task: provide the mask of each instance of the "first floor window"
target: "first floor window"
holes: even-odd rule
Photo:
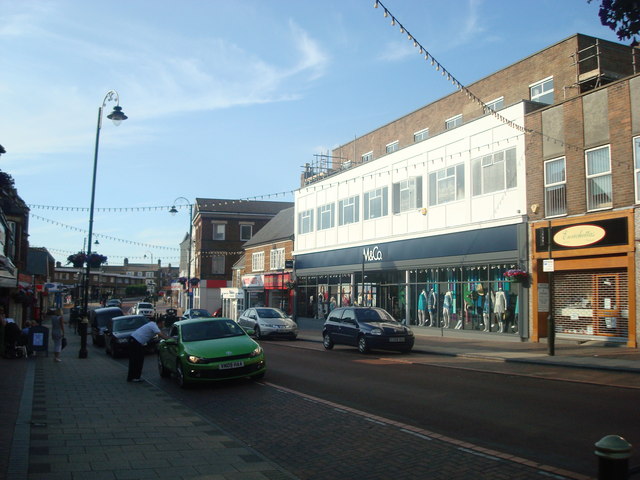
[[[472,174],[472,192],[474,196],[496,192],[515,187],[517,186],[517,178],[516,147],[510,149],[486,155],[471,160]]]
[[[465,189],[464,185],[465,179],[463,163],[457,165],[449,167],[433,172],[429,174],[429,206],[438,205],[463,199],[465,196]]]
[[[335,203],[328,204],[318,207],[317,230],[322,230],[334,227],[335,223],[334,219],[335,215]]]
[[[225,272],[225,256],[223,255],[215,255],[213,256],[212,257],[212,274],[224,274]]]
[[[636,137],[633,141],[634,153],[635,188],[636,196],[636,203],[640,203],[640,137]]]
[[[338,223],[340,226],[358,222],[359,220],[359,196],[353,196],[339,201],[339,221]]]
[[[277,248],[271,250],[270,255],[270,270],[283,270],[285,267],[285,248]]]
[[[264,252],[257,252],[252,254],[252,271],[256,272],[257,271],[264,271],[264,258],[265,260]]]
[[[213,226],[213,240],[225,240],[225,229],[226,225],[221,223],[214,223]]]
[[[545,190],[545,215],[548,217],[552,216],[563,215],[567,213],[566,202],[566,164],[565,157],[556,159],[545,162],[544,172]]]
[[[304,211],[298,213],[298,233],[301,234],[309,233],[313,231],[313,210],[312,209]]]
[[[240,227],[240,240],[243,241],[247,241],[251,239],[252,237],[252,225],[248,224],[241,224]]]
[[[364,220],[373,219],[388,215],[388,187],[383,187],[364,193]]]
[[[609,145],[586,151],[587,194],[587,210],[594,210],[612,207],[612,182],[611,173],[610,150]]]
[[[407,211],[418,208],[422,206],[422,177],[413,177],[393,184],[393,212],[398,213]]]

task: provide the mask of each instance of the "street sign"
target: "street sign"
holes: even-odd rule
[[[543,259],[543,272],[554,272],[554,259]]]

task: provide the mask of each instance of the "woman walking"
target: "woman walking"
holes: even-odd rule
[[[54,346],[54,362],[61,362],[60,353],[62,350],[62,340],[64,336],[64,323],[63,314],[61,309],[50,308],[47,312],[46,319],[51,321],[51,334]]]

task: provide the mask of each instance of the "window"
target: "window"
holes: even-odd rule
[[[413,177],[393,184],[393,213],[398,213],[407,211],[418,208],[422,206],[422,177]]]
[[[298,233],[301,234],[309,233],[313,231],[313,210],[312,209],[301,212],[299,212],[298,217]]]
[[[473,159],[471,163],[472,173],[472,187],[474,196],[495,192],[516,187],[517,183],[516,147],[510,149],[498,152]]]
[[[154,278],[154,272],[145,272],[145,277],[148,278]]]
[[[429,129],[427,128],[414,133],[414,143],[417,143],[427,139],[429,133]]]
[[[563,215],[567,213],[566,204],[566,159],[563,157],[545,162],[544,167],[545,195],[545,215],[548,217],[552,216]]]
[[[462,125],[462,121],[463,117],[462,114],[460,114],[456,116],[449,119],[445,121],[445,129],[448,130],[455,128],[461,125]]]
[[[373,160],[373,152],[369,152],[364,154],[361,156],[362,163],[365,163],[370,161]]]
[[[240,227],[240,240],[243,241],[247,241],[251,239],[252,237],[252,225],[246,224],[241,224]]]
[[[270,270],[283,270],[285,267],[285,248],[278,248],[276,249],[272,249],[270,253]]]
[[[386,145],[386,153],[392,153],[398,150],[399,148],[399,141],[396,141]]]
[[[552,104],[554,100],[554,93],[553,76],[548,78],[531,85],[530,86],[530,97],[531,101],[547,104]]]
[[[502,110],[500,109],[504,108],[504,106],[504,96],[486,103],[486,106],[490,109],[494,111]]]
[[[225,229],[226,225],[221,223],[213,223],[213,240],[225,240]]]
[[[607,208],[612,208],[612,183],[611,172],[610,151],[609,146],[605,146],[587,151],[586,156],[587,190],[587,210],[593,210]]]
[[[634,149],[635,181],[636,203],[640,203],[640,137],[636,137],[634,140]]]
[[[258,252],[252,254],[252,271],[264,271],[264,252]]]
[[[460,200],[465,197],[465,185],[464,164],[460,164],[442,169],[429,174],[429,205],[432,206]]]
[[[383,187],[364,193],[364,220],[379,218],[388,214],[388,187]]]
[[[340,226],[358,222],[359,220],[359,196],[353,196],[339,201],[339,210],[338,214],[339,218],[339,224]]]
[[[210,258],[212,258],[211,271],[212,274],[225,274],[225,256],[223,255],[214,255]]]
[[[317,230],[322,230],[334,227],[335,223],[335,203],[328,204],[318,207],[317,218]]]

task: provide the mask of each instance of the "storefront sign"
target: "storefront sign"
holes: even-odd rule
[[[377,261],[383,261],[383,252],[378,248],[380,247],[376,246],[372,248],[368,247],[363,250],[363,254],[364,260],[368,262]]]
[[[594,244],[603,239],[606,233],[605,229],[597,225],[583,224],[585,225],[575,225],[563,229],[554,235],[553,239],[556,244],[566,247],[582,247]]]
[[[264,284],[263,275],[243,275],[242,278],[242,284],[244,288],[263,288]]]
[[[554,272],[555,270],[555,266],[554,259],[543,259],[543,272]]]

